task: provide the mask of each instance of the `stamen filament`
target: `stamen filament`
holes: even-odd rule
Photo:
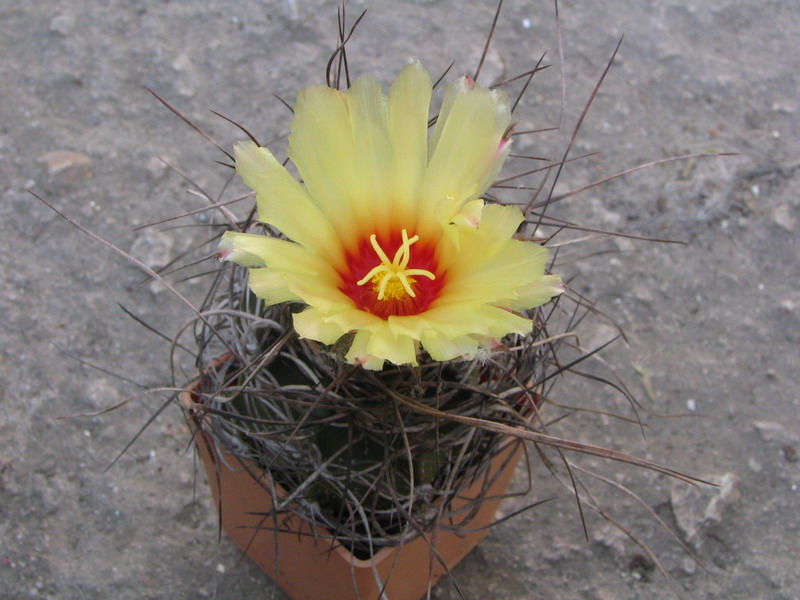
[[[412,289],[408,280],[404,272],[399,272],[394,275],[400,280],[400,281],[406,291],[412,298],[416,297],[415,293]],[[385,280],[389,278],[385,278]]]
[[[370,237],[370,242],[373,248],[376,252],[381,260],[382,264],[394,264],[389,261],[388,257],[378,243],[376,234],[372,234]],[[402,251],[404,246],[397,250],[399,254]],[[398,259],[396,255],[395,260]]]
[[[367,275],[356,283],[360,286],[364,284],[372,279],[380,273],[388,271],[388,269],[384,263],[375,267],[367,273]]]
[[[429,271],[421,269],[407,269],[402,273],[406,276],[411,276],[418,275],[427,277],[431,279],[435,279],[435,275]]]

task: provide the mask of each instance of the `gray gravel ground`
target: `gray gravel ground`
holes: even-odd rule
[[[137,392],[137,388],[76,362],[64,350],[150,387],[168,382],[167,345],[123,315],[119,302],[163,331],[174,332],[191,314],[162,289],[141,285],[139,272],[65,223],[26,193],[37,192],[87,227],[155,266],[180,253],[202,229],[133,231],[134,227],[202,206],[184,181],[153,157],[164,156],[209,189],[219,189],[225,177],[213,148],[160,106],[143,88],[147,84],[228,145],[242,136],[206,110],[220,109],[266,140],[285,132],[289,115],[272,94],[292,99],[301,85],[320,82],[334,38],[336,3],[326,0],[213,2],[3,0],[0,4],[0,216],[0,408],[0,597],[4,599],[273,598],[271,582],[224,540],[218,544],[214,510],[201,480],[193,493],[193,458],[180,412],[171,406],[112,469],[103,470],[163,401],[159,395],[139,398],[107,416],[63,419],[59,416],[102,410]],[[630,384],[647,409],[647,439],[634,427],[591,414],[564,420],[556,433],[632,452],[723,483],[721,489],[690,489],[653,474],[593,460],[576,461],[632,488],[698,554],[708,571],[698,568],[632,497],[585,477],[601,505],[652,548],[685,598],[800,599],[800,481],[797,364],[800,318],[798,223],[800,18],[797,1],[561,1],[567,98],[563,131],[518,139],[520,150],[557,157],[620,35],[625,42],[579,138],[575,153],[603,152],[566,168],[559,191],[641,163],[688,152],[731,151],[740,156],[664,165],[630,175],[565,202],[553,214],[591,226],[685,240],[685,247],[617,240],[569,251],[592,256],[564,268],[626,330],[631,344],[615,343],[603,356]],[[643,551],[597,515],[589,514],[586,541],[571,496],[537,465],[532,499],[559,499],[498,527],[454,573],[468,599],[656,599],[677,597]],[[352,69],[388,81],[409,57],[418,57],[435,72],[456,58],[455,72],[472,71],[492,16],[493,2],[438,0],[379,2],[350,2],[351,14],[371,8],[350,49]],[[484,75],[486,83],[528,68],[545,51],[558,64],[552,3],[508,0]],[[516,113],[524,130],[559,124],[559,69],[549,69],[538,78]],[[560,388],[563,403],[625,411],[624,401],[604,389],[574,381]],[[614,330],[598,320],[585,329],[585,344],[603,342]],[[446,582],[433,590],[435,600],[458,598]],[[202,294],[202,286],[187,284],[187,293]]]

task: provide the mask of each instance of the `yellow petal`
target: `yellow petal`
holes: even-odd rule
[[[443,223],[450,223],[466,202],[476,199],[484,192],[498,172],[510,149],[509,143],[502,141],[503,135],[511,123],[510,108],[504,94],[484,88],[463,78],[449,87],[429,148],[430,159],[423,184],[421,202],[424,207],[436,207],[434,217]]]
[[[256,237],[260,238],[264,236],[254,236],[250,234],[243,234],[235,232],[226,231],[223,235],[218,245],[218,255],[220,259],[233,262],[242,266],[251,267],[258,267],[266,265],[262,246],[257,243],[251,243],[251,237]]]
[[[490,204],[484,208],[481,217],[480,228],[481,234],[486,240],[491,242],[500,243],[512,237],[516,232],[524,217],[520,209],[515,206],[494,204]]]
[[[286,274],[269,268],[256,268],[249,271],[249,285],[254,294],[270,305],[291,301],[301,301],[301,298],[289,290],[287,280]]]
[[[526,310],[533,307],[541,306],[564,291],[563,284],[559,275],[549,274],[541,277],[536,280],[521,287],[516,290],[518,298],[512,301],[507,304],[510,308],[518,310]]]
[[[422,336],[421,341],[424,348],[433,360],[439,361],[443,361],[461,358],[473,358],[477,352],[479,344],[477,340],[469,336],[461,336],[451,339],[434,330],[427,330]]]
[[[325,254],[329,260],[338,266],[343,264],[341,245],[330,223],[302,186],[274,157],[268,150],[249,141],[238,144],[234,149],[236,168],[245,184],[256,192],[259,219],[264,222],[273,225],[289,238],[320,254]]]
[[[489,323],[488,335],[499,339],[506,335],[511,334],[527,335],[532,329],[532,321],[503,308],[492,306],[484,306],[479,310],[479,314]]]
[[[430,98],[432,91],[432,84],[428,72],[417,62],[413,62],[402,70],[392,85],[389,96],[389,130],[392,146],[392,174],[393,222],[413,224],[416,219],[419,192],[427,161],[427,142]]]
[[[295,329],[301,337],[315,340],[328,345],[332,345],[342,337],[347,331],[342,329],[335,324],[327,322],[324,317],[324,313],[316,308],[310,307],[302,311],[293,315],[293,321]]]
[[[479,226],[481,222],[484,210],[484,202],[482,199],[478,198],[479,199],[468,201],[452,219],[453,224],[471,227],[475,228]]]
[[[336,324],[345,331],[360,330],[377,331],[382,325],[384,320],[370,313],[354,308],[344,309],[326,315],[326,319],[330,322]]]
[[[457,99],[462,95],[467,93],[475,87],[475,83],[469,77],[461,77],[447,86],[442,104],[439,110],[433,132],[430,139],[428,159],[430,161],[434,151],[438,144],[448,118]]]
[[[376,356],[368,353],[367,348],[372,334],[367,331],[358,331],[354,337],[353,341],[349,350],[345,357],[347,361],[353,364],[360,364],[365,368],[371,370],[381,370],[384,364],[385,358]]]
[[[309,193],[332,224],[344,246],[353,250],[360,239],[359,233],[372,227],[370,215],[354,211],[351,199],[356,173],[354,163],[356,157],[346,97],[343,93],[325,86],[314,86],[301,90],[294,108],[295,114],[289,139],[288,154],[298,170]]]
[[[376,332],[372,332],[366,350],[368,354],[380,357],[397,365],[410,364],[417,367],[416,350],[416,344],[410,337],[403,335],[395,335],[384,321],[383,325]]]
[[[453,302],[479,302],[501,304],[508,299],[516,299],[518,295],[517,290],[540,279],[544,274],[544,269],[548,254],[547,250],[537,245],[516,240],[507,240],[504,244],[498,247],[499,251],[484,258],[476,259],[471,263],[472,268],[462,265],[452,269],[448,282],[437,302],[437,306]]]
[[[485,206],[481,223],[477,230],[463,228],[459,230],[461,242],[456,250],[450,249],[443,264],[447,264],[448,282],[436,302],[436,306],[467,302],[485,303],[523,310],[542,304],[560,291],[558,279],[551,279],[544,273],[549,254],[545,248],[537,244],[511,239],[522,219],[522,214],[516,207],[495,205]]]
[[[388,127],[388,104],[379,84],[374,79],[367,77],[359,77],[346,93],[346,97],[353,142],[353,179],[348,183],[349,198],[355,212],[370,217],[371,231],[383,235],[389,234],[391,207],[390,171],[392,158]],[[368,223],[365,218],[362,223]]]
[[[257,234],[232,232],[228,231],[224,233],[219,245],[221,257],[226,260],[245,266],[266,266],[290,272],[295,272],[322,277],[338,285],[339,276],[328,261],[299,245],[288,241]]]
[[[391,316],[387,319],[388,325],[393,334],[398,335],[404,335],[416,339],[421,339],[422,334],[432,327],[431,322],[424,316],[428,313],[423,313],[423,315]]]
[[[494,337],[501,337],[509,333],[528,333],[531,329],[531,321],[504,309],[492,306],[472,303],[456,303],[444,306],[438,306],[426,312],[425,317],[433,329],[450,339],[454,339],[466,335],[478,335]]]
[[[322,313],[326,314],[336,311],[350,310],[354,302],[336,286],[331,284],[331,282],[317,276],[293,273],[286,273],[287,288],[294,294],[302,299],[306,304],[318,308]]]

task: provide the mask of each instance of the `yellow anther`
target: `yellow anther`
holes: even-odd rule
[[[369,271],[362,279],[356,283],[360,286],[370,281],[374,283],[378,292],[378,300],[385,300],[387,288],[395,277],[399,282],[400,286],[395,283],[391,287],[390,298],[401,298],[403,290],[412,298],[417,297],[411,285],[416,282],[411,276],[424,276],[432,280],[436,278],[432,272],[422,269],[407,269],[410,258],[410,247],[419,240],[419,235],[408,238],[407,229],[402,229],[402,243],[396,252],[391,263],[388,257],[377,241],[377,237],[374,233],[370,237],[370,243],[381,261],[378,265]]]

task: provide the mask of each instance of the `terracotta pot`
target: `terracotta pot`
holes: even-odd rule
[[[265,481],[261,470],[251,462],[231,455],[214,444],[209,433],[203,429],[193,409],[192,386],[181,395],[181,402],[187,410],[197,449],[204,465],[214,499],[219,510],[222,530],[293,600],[419,600],[446,572],[442,562],[450,569],[462,560],[488,533],[488,525],[493,521],[502,496],[507,489],[515,467],[522,453],[522,444],[511,440],[480,477],[462,494],[451,502],[449,510],[457,516],[448,522],[449,529],[426,533],[424,538],[419,536],[401,546],[381,548],[371,559],[361,560],[335,541],[328,531],[289,512],[274,515],[270,481]],[[473,499],[478,496],[487,477],[492,481],[484,502],[476,510]],[[472,517],[464,533],[450,530],[471,513]],[[278,498],[286,498],[286,491],[275,485]]]

